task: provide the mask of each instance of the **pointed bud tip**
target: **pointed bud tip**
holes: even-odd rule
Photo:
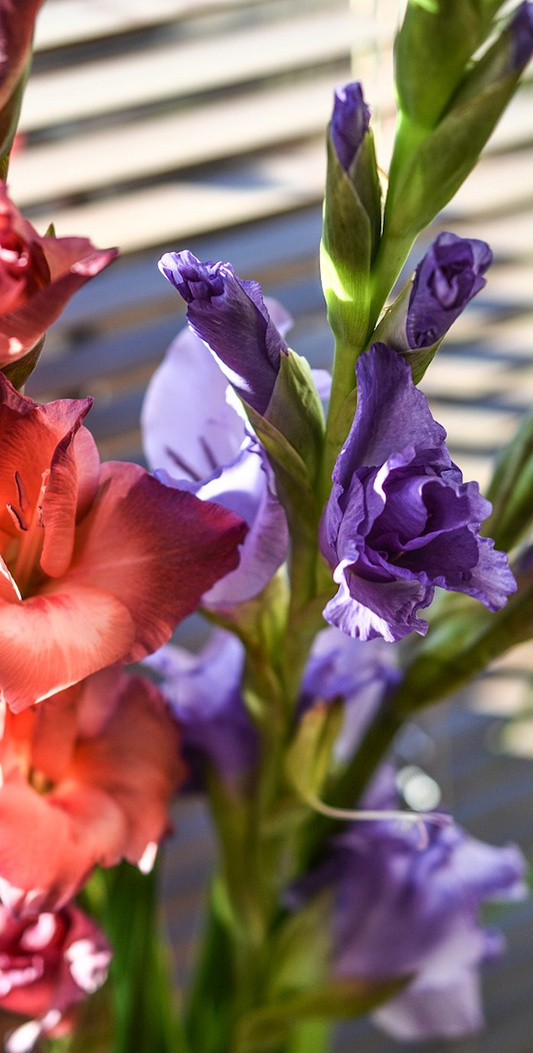
[[[352,163],[369,128],[370,118],[370,109],[364,101],[361,84],[357,82],[352,82],[336,89],[330,131],[332,144],[342,167],[347,171]]]

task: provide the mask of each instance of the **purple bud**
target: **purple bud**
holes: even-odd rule
[[[517,9],[508,27],[512,42],[511,65],[512,70],[520,70],[527,64],[533,53],[533,4],[524,1]]]
[[[492,261],[492,253],[488,245],[480,240],[461,238],[449,232],[443,232],[436,239],[416,269],[410,295],[406,321],[406,334],[409,349],[416,349],[430,346],[442,338],[467,304],[486,284],[483,275]]]
[[[360,83],[353,82],[336,89],[330,131],[332,144],[342,167],[348,171],[357,154],[365,135],[369,130],[370,110],[364,100]]]
[[[159,262],[159,269],[178,291],[188,305],[187,318],[190,328],[211,350],[229,381],[246,402],[260,414],[264,414],[268,406],[280,366],[280,356],[288,350],[287,345],[271,318],[263,300],[261,288],[257,282],[240,280],[230,263],[199,261],[189,250],[178,253],[166,253]]]

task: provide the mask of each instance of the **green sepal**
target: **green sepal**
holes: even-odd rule
[[[341,730],[344,714],[343,702],[339,699],[329,702],[319,702],[306,712],[300,720],[293,740],[286,754],[285,769],[288,780],[300,797],[313,808],[320,807],[320,795],[331,769],[332,750]]]
[[[310,365],[306,359],[290,349],[288,354],[281,356],[280,367],[272,395],[265,414],[265,419],[285,437],[304,462],[306,479],[311,482],[315,479],[321,457],[325,424],[322,404],[313,379]]]
[[[34,347],[21,358],[13,363],[2,366],[1,370],[10,381],[16,389],[20,391],[38,364],[39,359],[44,346],[46,334],[44,334]]]
[[[9,165],[9,158],[17,130],[24,93],[31,63],[31,56],[16,84],[10,97],[3,107],[0,113],[0,177],[3,181],[7,180]]]
[[[483,525],[483,534],[494,539],[497,547],[508,550],[516,544],[533,521],[533,414],[529,414],[524,420],[513,439],[501,452],[497,461],[487,495],[493,506],[492,514]]]
[[[277,495],[286,512],[291,534],[292,552],[301,545],[315,547],[320,510],[316,490],[316,479],[321,462],[324,437],[324,417],[321,403],[306,360],[292,351],[282,357],[280,368],[273,393],[264,418],[246,404],[246,409],[252,426],[267,452],[275,474]]]
[[[376,251],[375,230],[380,230],[381,210],[377,197],[377,216],[370,216],[349,175],[342,166],[328,137],[328,157],[322,240],[320,250],[321,279],[328,312],[328,320],[337,344],[353,348],[361,347],[367,329],[370,300],[369,278],[372,259]],[[373,141],[368,132],[360,149],[373,154]]]
[[[269,968],[265,996],[265,1002],[275,1002],[286,996],[319,984],[327,979],[332,948],[331,914],[333,889],[329,886],[324,888],[302,907],[286,916],[272,937],[269,952]]]
[[[256,434],[265,448],[273,466],[279,466],[294,485],[311,491],[311,482],[307,465],[282,432],[248,405],[246,405],[247,414]]]
[[[214,889],[215,901],[218,917],[232,935],[233,940],[244,945],[259,946],[265,937],[265,921],[258,901],[257,886],[250,862],[248,866],[243,865],[243,860],[252,860],[253,852],[250,840],[253,836],[250,820],[250,801],[245,790],[241,793],[223,782],[213,768],[209,767],[206,773],[206,780],[211,810],[216,823],[216,832],[221,844],[220,876]]]
[[[412,280],[410,280],[390,307],[388,307],[371,337],[371,343],[380,341],[397,351],[400,355],[410,366],[414,384],[418,384],[423,377],[442,343],[442,338],[427,347],[411,349],[407,347],[405,324],[412,285]]]
[[[416,148],[397,174],[396,180],[391,182],[386,214],[386,234],[394,239],[412,242],[419,232],[427,226],[454,195],[475,165],[496,124],[515,91],[518,75],[512,72],[496,83],[489,84],[480,93],[453,107],[434,130]]]
[[[400,991],[412,977],[381,980],[339,977],[332,978],[306,990],[288,996],[272,1005],[267,1005],[248,1013],[240,1023],[232,1053],[267,1053],[279,1049],[279,1045],[300,1021],[314,1018],[347,1019],[366,1014]]]
[[[404,20],[396,39],[394,48],[396,88],[399,108],[413,122],[429,129],[437,123],[461,80],[466,64],[486,37],[493,16],[504,0],[413,0],[409,0]]]

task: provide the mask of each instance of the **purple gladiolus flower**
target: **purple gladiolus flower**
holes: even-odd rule
[[[171,345],[163,362],[154,375],[147,390],[141,417],[145,452],[149,464],[160,480],[173,487],[190,490],[203,499],[214,501],[239,513],[250,527],[242,547],[239,566],[219,581],[201,600],[206,607],[228,607],[251,598],[265,586],[286,557],[288,546],[288,530],[285,514],[276,496],[272,470],[264,452],[250,431],[243,409],[214,358],[195,334],[185,328]],[[272,300],[270,309],[284,327],[287,323],[287,313]]]
[[[288,907],[297,908],[327,884],[334,887],[332,970],[336,976],[369,979],[412,978],[405,989],[373,1013],[374,1020],[397,1039],[412,1040],[441,1036],[455,1037],[477,1031],[483,1024],[477,965],[501,952],[504,940],[498,931],[482,929],[478,920],[480,906],[487,901],[521,899],[527,894],[524,882],[525,861],[516,846],[494,847],[473,838],[455,824],[444,826],[428,825],[429,845],[421,851],[418,830],[397,821],[385,820],[371,823],[354,823],[332,842],[328,853],[318,868],[290,888],[286,900]],[[384,769],[363,805],[370,808],[395,807],[390,770]]]
[[[449,232],[443,232],[436,239],[416,269],[411,290],[406,320],[406,331],[408,347],[414,349],[430,346],[442,338],[467,304],[486,284],[483,275],[492,261],[492,253],[488,245],[481,240],[461,238]]]
[[[473,596],[494,611],[503,606],[516,585],[505,553],[494,551],[494,542],[479,536],[480,525],[492,508],[480,494],[476,483],[464,483],[461,472],[451,460],[445,443],[446,431],[433,419],[426,398],[413,384],[409,366],[389,347],[378,343],[357,362],[358,404],[354,422],[334,469],[332,491],[321,522],[321,550],[331,565],[339,593],[325,607],[324,617],[349,635],[366,639],[381,636],[388,641],[399,640],[413,630],[425,635],[427,623],[415,615],[431,603],[436,586]]]
[[[340,163],[347,173],[356,156],[365,135],[369,128],[370,118],[370,109],[364,101],[360,83],[354,82],[335,89],[334,105],[330,128],[331,141]]]
[[[189,250],[177,253],[166,253],[159,262],[159,268],[187,303],[187,319],[190,327],[215,355],[221,368],[240,396],[260,414],[266,413],[280,366],[280,356],[288,351],[286,342],[271,318],[263,299],[261,288],[257,282],[240,280],[230,264],[221,262],[201,262]]]
[[[244,664],[244,647],[237,637],[223,630],[216,630],[199,653],[195,654],[172,644],[167,645],[146,660],[146,664],[162,677],[161,690],[181,728],[183,753],[192,774],[184,789],[201,790],[204,785],[206,763],[210,763],[228,785],[239,783],[253,767],[258,756],[258,735],[242,699],[241,686]]]

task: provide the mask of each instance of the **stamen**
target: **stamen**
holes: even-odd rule
[[[23,480],[19,472],[15,470],[14,477],[18,492],[19,506],[22,511],[26,511],[29,504],[28,494]]]
[[[208,463],[213,471],[219,466],[211,448],[203,436],[200,436],[200,444],[208,462]]]
[[[172,460],[179,469],[186,472],[190,476],[193,481],[198,482],[202,481],[202,476],[191,467],[184,459],[168,446],[165,447],[165,452]]]
[[[43,502],[50,475],[50,469],[46,469],[42,474],[42,480],[40,494],[31,519],[28,525],[23,525],[24,521],[19,516],[17,510],[11,507],[9,509],[20,527],[24,532],[20,539],[15,563],[11,570],[22,595],[26,592],[36,565],[40,557],[44,538],[43,523]]]
[[[22,531],[27,531],[28,527],[27,523],[23,517],[21,512],[17,511],[13,505],[7,502],[6,508],[14,522],[17,527]]]
[[[429,841],[427,829],[427,824],[432,824],[440,826],[449,826],[452,821],[449,815],[437,812],[417,813],[401,810],[348,810],[332,807],[313,797],[313,807],[323,815],[343,821],[377,821],[394,820],[407,821],[418,827],[419,835],[419,850],[427,848]]]

